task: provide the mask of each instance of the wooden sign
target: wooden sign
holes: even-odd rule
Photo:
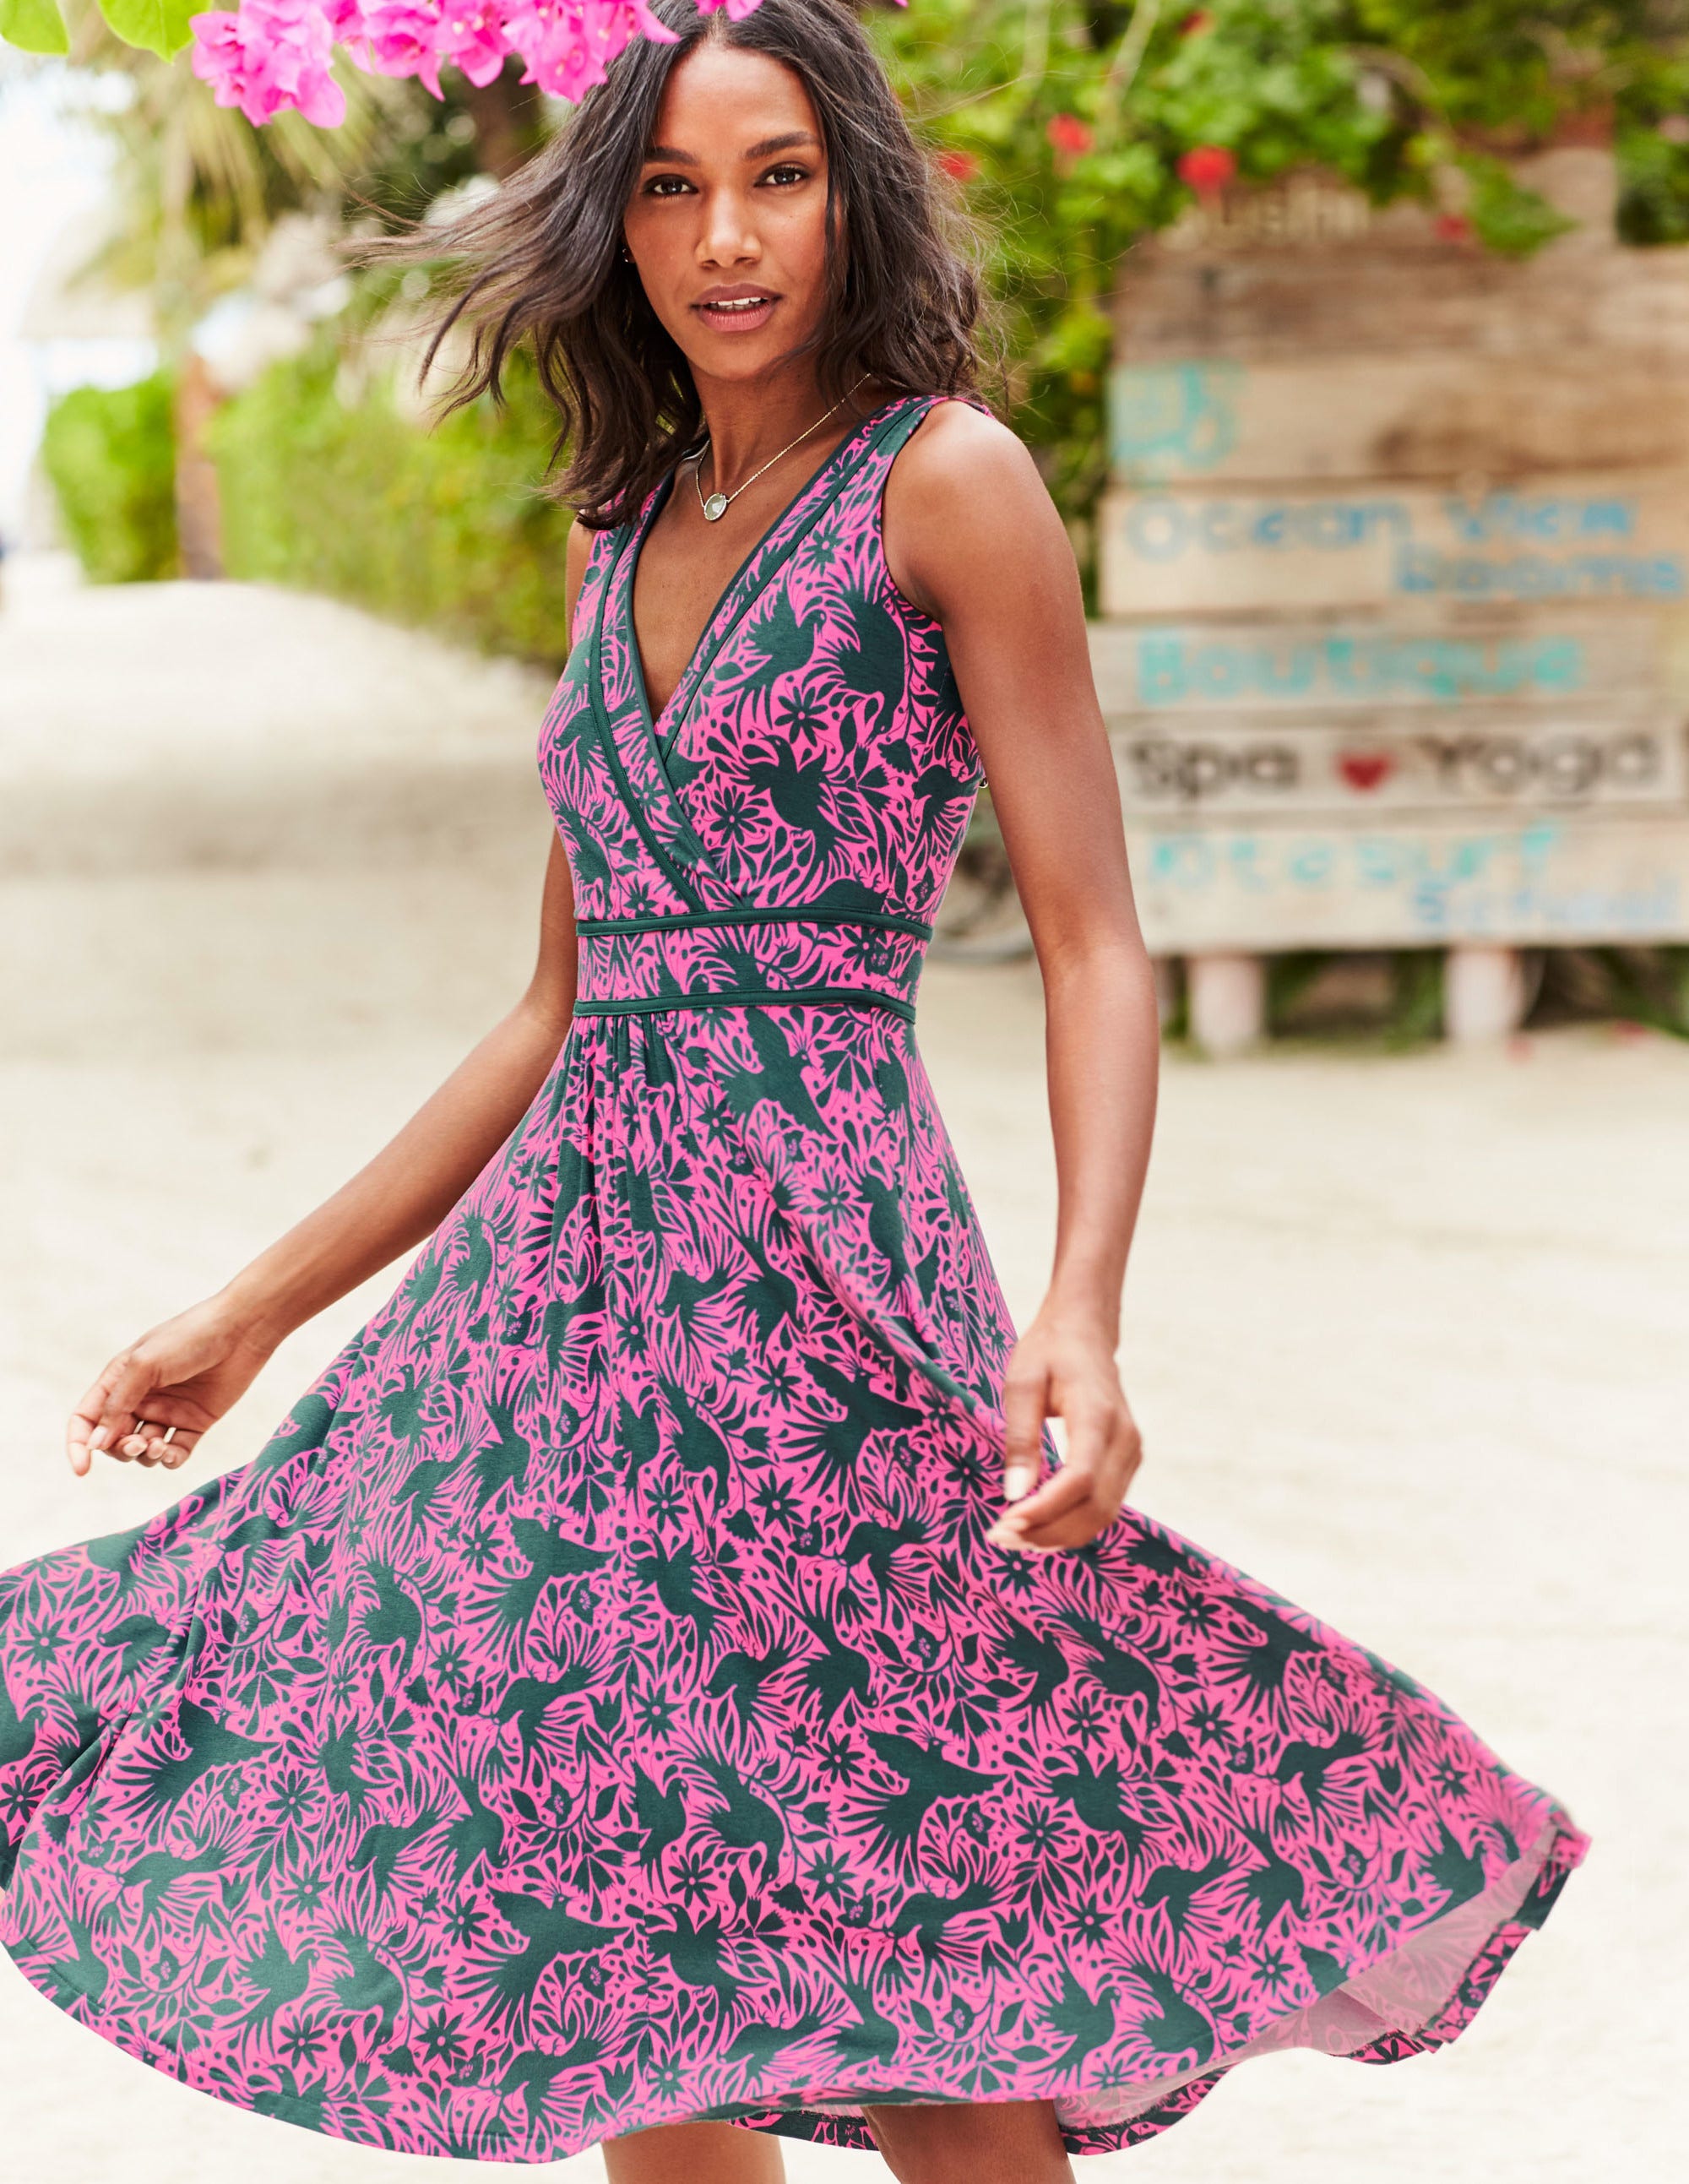
[[[1577,225],[1535,254],[1501,259],[1420,204],[1373,209],[1355,192],[1313,176],[1229,190],[1122,262],[1109,398],[1110,485],[1096,514],[1101,621],[1090,633],[1096,683],[1115,755],[1140,912],[1153,950],[1205,957],[1307,948],[1689,940],[1689,253],[1627,249],[1614,232],[1616,170],[1608,150],[1562,146],[1514,164]]]
[[[1469,493],[1390,484],[1323,490],[1298,486],[1272,491],[1113,488],[1100,504],[1101,589],[1106,614],[1134,616],[1399,607],[1432,603],[1487,607],[1606,602],[1668,605],[1689,600],[1689,508],[1678,481],[1584,474],[1549,483]]]

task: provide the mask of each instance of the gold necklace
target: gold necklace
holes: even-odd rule
[[[705,519],[712,523],[719,521],[727,510],[732,500],[791,450],[820,427],[865,381],[868,375],[865,373],[821,416],[729,493],[714,491],[706,499],[701,488],[701,464],[711,444],[708,437],[698,451],[694,464],[694,483]]]

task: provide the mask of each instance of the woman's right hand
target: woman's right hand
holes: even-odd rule
[[[74,1409],[67,1429],[67,1454],[73,1473],[87,1475],[94,1452],[102,1451],[121,1461],[176,1468],[197,1446],[201,1437],[248,1387],[276,1346],[232,1311],[226,1299],[214,1296],[157,1325],[109,1362]],[[168,1444],[159,1437],[172,1425],[177,1432]]]

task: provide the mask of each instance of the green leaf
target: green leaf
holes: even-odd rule
[[[1461,161],[1470,180],[1469,213],[1473,227],[1484,244],[1498,254],[1521,258],[1530,255],[1548,242],[1574,228],[1577,223],[1558,210],[1538,192],[1520,185],[1500,160],[1469,156]]]
[[[150,52],[165,59],[170,58],[191,42],[190,16],[197,10],[193,0],[98,0],[101,14],[112,31],[126,44]]]
[[[69,52],[67,31],[55,0],[0,0],[0,38],[25,51],[39,54],[64,55]]]

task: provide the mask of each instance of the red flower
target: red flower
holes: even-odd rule
[[[1077,116],[1064,112],[1051,116],[1046,125],[1047,139],[1058,154],[1067,157],[1077,156],[1090,150],[1094,142],[1094,134],[1090,126]]]
[[[1179,25],[1180,36],[1188,37],[1198,35],[1212,28],[1214,20],[1211,13],[1205,9],[1198,9],[1188,15]]]
[[[1452,242],[1463,242],[1472,239],[1474,232],[1470,221],[1463,214],[1446,211],[1437,216],[1434,224],[1435,233],[1440,240]]]
[[[1177,170],[1180,178],[1201,197],[1217,195],[1237,174],[1236,155],[1227,147],[1208,144],[1191,147],[1180,156]]]
[[[965,184],[976,178],[979,171],[978,161],[970,152],[958,148],[948,148],[938,153],[936,164],[940,171],[956,181]]]

